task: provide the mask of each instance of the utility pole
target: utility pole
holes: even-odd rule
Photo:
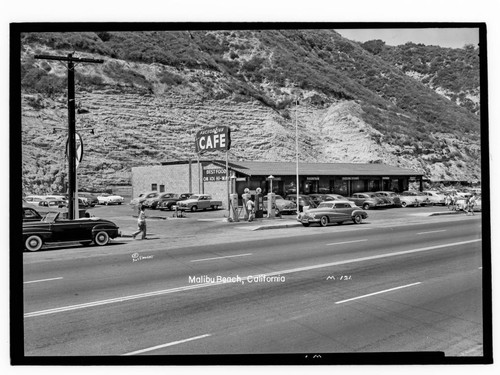
[[[69,203],[68,212],[68,217],[71,221],[76,217],[75,213],[78,213],[78,201],[75,202],[76,194],[76,144],[75,140],[76,134],[75,107],[75,88],[74,71],[75,63],[103,63],[104,60],[81,58],[73,57],[73,53],[66,56],[35,55],[35,59],[55,60],[60,61],[67,62],[68,78],[68,162],[69,167],[68,180],[68,199]]]

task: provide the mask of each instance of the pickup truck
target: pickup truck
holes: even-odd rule
[[[213,200],[211,196],[207,194],[193,194],[190,198],[186,200],[180,201],[177,204],[178,209],[183,210],[191,210],[189,211],[204,210],[210,208],[214,210],[218,209],[218,207],[222,206],[222,202],[217,200]]]

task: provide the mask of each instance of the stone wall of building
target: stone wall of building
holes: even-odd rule
[[[190,168],[189,164],[133,167],[132,170],[132,189],[133,197],[137,197],[141,193],[155,190],[160,191],[176,193],[185,193],[189,192],[194,193],[198,193],[198,168],[196,162],[191,165],[191,187],[190,189],[189,180]]]
[[[223,208],[227,210],[228,198],[226,181],[202,182],[201,189],[199,192],[198,164],[194,163],[191,166],[191,189],[189,189],[189,176],[190,172],[189,164],[169,165],[150,166],[132,167],[132,189],[133,197],[137,197],[141,193],[152,191],[160,191],[176,193],[188,193],[186,192],[196,193],[203,192],[211,195],[213,199],[222,201]],[[204,167],[206,169],[221,168],[211,164]]]

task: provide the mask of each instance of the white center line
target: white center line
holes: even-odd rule
[[[191,262],[198,262],[212,260],[223,259],[237,257],[248,256],[253,254],[251,253],[246,253],[248,254],[243,254],[226,256],[209,258],[200,259],[194,260],[189,261]]]
[[[368,240],[366,239],[360,239],[362,240],[358,240],[342,242],[333,243],[325,244],[328,246],[344,244],[354,243],[359,242],[364,242]]]
[[[24,284],[35,283],[48,281],[57,280],[63,279],[63,277],[55,277],[57,278],[52,278],[37,280],[29,281],[25,281]]]
[[[435,230],[437,231],[433,231],[421,232],[417,233],[417,235],[428,234],[433,233],[444,232],[447,230]]]
[[[123,354],[123,356],[127,356],[139,354],[146,352],[155,350],[171,346],[177,345],[191,341],[211,336],[210,334],[206,334],[204,335],[198,336],[186,339],[168,343],[136,351]]]
[[[27,313],[24,314],[24,318],[47,315],[62,312],[70,311],[116,303],[157,296],[209,287],[227,285],[225,282],[217,282],[213,283],[209,283],[195,284],[168,289],[132,295],[80,304],[61,307]],[[403,255],[406,255],[438,249],[469,244],[482,241],[482,239],[476,239],[472,240],[464,241],[459,242],[401,251],[382,254],[327,263],[319,264],[291,269],[282,270],[259,275],[265,277],[290,274],[300,272],[359,262],[370,260],[381,259]],[[243,280],[248,280],[249,276]]]
[[[355,300],[371,296],[396,290],[400,289],[405,288],[416,285],[421,284],[421,282],[417,282],[415,283],[406,285],[393,288],[381,291],[368,294],[352,298],[336,302],[334,303],[339,304]]]

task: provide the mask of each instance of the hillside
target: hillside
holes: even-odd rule
[[[409,42],[404,45],[394,47],[388,46],[381,40],[373,40],[360,44],[363,48],[393,65],[409,76],[417,80],[460,106],[465,108],[478,115],[480,106],[479,99],[479,50],[471,45],[466,45],[461,49],[443,48],[436,46],[429,46]]]
[[[66,68],[58,61],[34,60],[34,54],[65,55],[74,51],[78,57],[104,58],[104,64],[78,64],[76,98],[80,109],[77,115],[77,127],[84,138],[84,158],[78,170],[79,186],[98,190],[113,185],[130,183],[130,167],[177,159],[195,158],[193,143],[194,134],[204,126],[229,125],[233,131],[230,157],[239,160],[295,160],[295,120],[297,116],[302,161],[380,162],[422,170],[432,179],[475,180],[480,178],[479,117],[466,108],[461,107],[405,73],[399,66],[330,30],[196,31],[158,32],[38,33],[23,34],[21,68],[23,101],[22,126],[23,148],[23,190],[32,193],[61,189],[66,177],[64,154],[66,134],[64,130],[67,123],[66,90]]]

